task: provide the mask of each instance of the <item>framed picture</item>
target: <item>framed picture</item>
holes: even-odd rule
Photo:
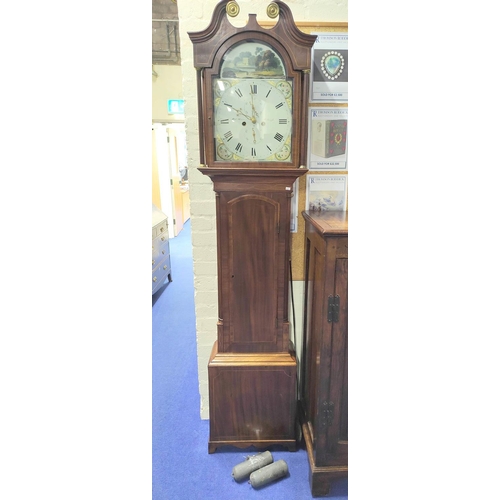
[[[307,174],[306,183],[307,181],[306,194],[306,210],[315,211],[346,211],[347,207],[347,175],[325,175]]]
[[[348,102],[348,32],[339,32],[337,33],[316,33],[317,39],[312,50],[311,93],[310,98],[311,102]]]
[[[322,108],[314,107],[309,108],[310,113],[309,122],[308,168],[311,170],[347,170],[347,163],[348,111],[346,107],[326,107]]]

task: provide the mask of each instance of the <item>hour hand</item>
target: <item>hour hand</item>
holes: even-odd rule
[[[252,121],[252,123],[256,123],[256,119],[253,117],[251,117],[246,114],[240,109],[234,108],[237,113],[242,115],[248,119]]]

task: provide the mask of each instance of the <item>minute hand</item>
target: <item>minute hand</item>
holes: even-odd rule
[[[251,101],[252,111],[252,115],[254,119],[252,120],[254,124],[256,122],[255,117],[257,116],[258,118],[258,114],[255,108],[254,104],[253,95],[254,95],[252,91],[251,96]]]

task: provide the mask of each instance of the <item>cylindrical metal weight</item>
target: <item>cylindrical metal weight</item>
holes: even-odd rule
[[[257,488],[265,485],[269,483],[287,475],[288,471],[288,467],[286,462],[281,459],[254,472],[250,473],[250,482],[253,488]]]
[[[233,478],[237,481],[241,481],[249,477],[251,473],[273,462],[273,457],[270,451],[266,451],[256,455],[247,457],[245,461],[233,467],[232,472]]]

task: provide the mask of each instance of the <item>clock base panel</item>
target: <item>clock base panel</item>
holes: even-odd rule
[[[209,453],[213,453],[218,447],[228,445],[243,448],[254,446],[258,448],[265,448],[275,445],[285,446],[291,451],[295,451],[297,446],[297,384],[296,380],[297,364],[295,356],[289,353],[218,353],[216,341],[208,366],[209,380],[210,420]]]

